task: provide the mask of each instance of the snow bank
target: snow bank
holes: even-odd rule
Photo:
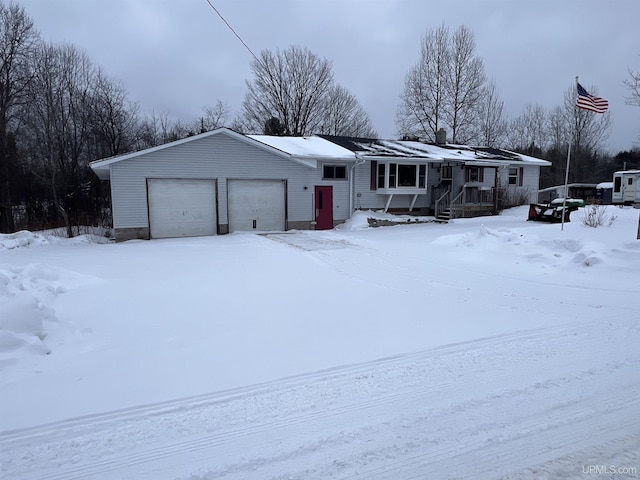
[[[605,243],[588,239],[582,240],[574,238],[550,238],[536,234],[530,234],[519,229],[503,228],[493,229],[481,224],[477,230],[462,234],[446,235],[437,238],[431,242],[433,246],[454,248],[462,255],[467,255],[470,260],[482,258],[484,262],[489,254],[504,259],[509,258],[524,261],[528,263],[567,267],[572,265],[580,267],[591,267],[609,260],[616,262],[622,261],[625,253],[618,249],[612,251],[611,246]],[[628,248],[632,250],[636,244],[629,244]],[[602,230],[610,227],[602,226]]]
[[[61,323],[54,310],[50,306],[55,297],[66,292],[70,289],[87,282],[87,277],[61,268],[40,264],[32,264],[23,266],[0,265],[0,365],[30,355],[44,355],[52,352],[47,340],[51,328]],[[25,236],[20,238],[27,239],[31,237]]]
[[[375,220],[382,223],[389,224],[399,224],[420,223],[424,223],[429,221],[433,221],[433,217],[406,215],[400,215],[385,213],[383,211],[363,210],[356,210],[352,216],[352,218],[341,224],[336,227],[336,230],[358,230],[365,229],[370,227],[370,220]]]
[[[53,245],[67,245],[97,243],[108,243],[110,239],[94,234],[87,234],[79,235],[70,239],[62,237],[61,235],[45,232],[32,232],[24,230],[10,234],[0,234],[0,251],[36,246]]]

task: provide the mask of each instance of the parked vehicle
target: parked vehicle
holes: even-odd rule
[[[636,203],[640,203],[640,170],[627,170],[623,171],[614,172],[613,181],[612,204],[617,205],[630,205]]]

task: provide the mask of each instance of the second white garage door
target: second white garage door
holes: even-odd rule
[[[285,206],[285,180],[244,180],[234,179],[227,182],[228,194],[229,231],[264,231],[275,230],[280,231],[285,230],[286,213]]]
[[[152,238],[166,238],[196,236],[215,235],[217,230],[216,211],[216,186],[214,180],[176,179],[148,179],[148,197],[150,232]]]

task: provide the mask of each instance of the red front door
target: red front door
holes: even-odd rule
[[[315,186],[315,214],[316,230],[333,229],[333,214],[332,191],[332,186]]]

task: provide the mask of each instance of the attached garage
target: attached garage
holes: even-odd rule
[[[323,162],[330,160],[334,170],[353,165],[356,159],[351,151],[319,137],[280,137],[261,135],[243,135],[225,127],[165,144],[92,162],[91,167],[100,179],[110,181],[113,230],[116,242],[143,239],[218,235],[233,232],[283,231],[289,229],[315,229],[315,192],[317,186],[331,186],[333,220],[345,220],[350,216],[355,192],[355,175],[347,179],[337,175],[324,175]]]
[[[217,219],[216,184],[215,180],[203,179],[175,179],[148,179],[147,184],[150,234],[151,238],[168,238],[215,235],[217,230]]]
[[[286,182],[282,180],[263,180],[229,179],[227,183],[229,231],[270,231],[274,230],[281,231],[286,229]]]

